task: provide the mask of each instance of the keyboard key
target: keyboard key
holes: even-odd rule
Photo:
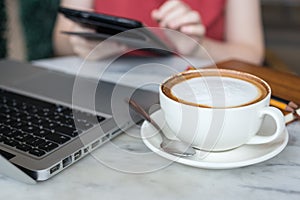
[[[4,134],[9,133],[12,131],[11,128],[10,128],[6,126],[2,125],[0,128],[0,134]]]
[[[27,125],[23,126],[19,129],[22,130],[22,131],[30,134],[34,134],[33,135],[41,130],[40,129],[40,128],[37,127],[32,125],[31,126],[29,125],[25,126]]]
[[[4,140],[4,144],[8,145],[9,146],[14,147],[19,143],[14,140],[7,138],[5,139]]]
[[[65,118],[60,120],[60,124],[65,125],[63,126],[73,127],[74,128],[75,127],[75,123],[73,119],[69,118]]]
[[[0,122],[1,124],[5,123],[5,122],[7,118],[3,115],[0,113]]]
[[[36,116],[32,116],[32,119],[30,121],[31,123],[37,126],[41,126],[41,124],[46,123],[46,120],[41,118],[41,117]]]
[[[51,133],[53,134],[50,134],[45,137],[46,139],[59,144],[63,144],[70,140],[72,138],[63,135],[57,134]]]
[[[22,143],[18,143],[16,146],[16,148],[25,152],[27,152],[31,150],[33,150],[31,149],[33,148],[28,145]]]
[[[45,151],[38,149],[32,149],[28,152],[31,154],[39,157],[44,155],[47,153]]]
[[[35,147],[40,146],[38,145],[42,145],[47,142],[46,141],[46,140],[36,137],[35,137],[31,139],[26,141],[25,143],[28,145]]]
[[[38,148],[43,150],[47,152],[49,152],[53,150],[59,146],[58,144],[51,142],[47,142],[43,145],[38,146]]]
[[[80,130],[76,130],[76,131],[68,133],[65,133],[63,134],[71,137],[75,137],[82,133],[82,131]]]
[[[72,118],[73,114],[73,112],[71,108],[66,108],[66,107],[61,111],[61,115],[62,113],[63,115],[68,117],[71,118]]]
[[[58,133],[69,135],[76,131],[76,129],[74,128],[72,128],[64,126],[56,126],[58,127],[53,127],[52,131],[53,130],[56,132],[60,132]]]
[[[11,127],[17,129],[21,129],[22,127],[26,127],[27,126],[27,122],[22,122],[15,120],[11,120],[9,123]]]
[[[57,127],[58,126],[60,126],[58,124],[53,122],[47,121],[48,122],[44,122],[40,124],[41,127],[47,129],[51,130]]]
[[[2,135],[0,135],[0,142],[3,142],[6,138]]]
[[[31,135],[20,131],[18,131],[17,130],[16,135],[14,138],[15,140],[21,142],[25,142],[29,140],[31,140],[35,137]]]
[[[43,129],[39,129],[38,131],[33,134],[40,137],[45,137],[46,135],[51,134],[51,131]]]
[[[3,136],[6,136],[8,138],[14,138],[16,136],[16,132],[15,131],[11,131],[9,132],[3,133]]]

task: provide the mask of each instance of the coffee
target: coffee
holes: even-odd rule
[[[164,84],[163,91],[167,96],[179,102],[195,106],[204,107],[212,107],[217,108],[224,107],[228,108],[233,107],[238,107],[252,104],[266,97],[268,92],[268,88],[261,84],[261,80],[255,77],[238,75],[239,76],[234,76],[234,74],[225,72],[212,73],[206,74],[205,72],[197,73],[190,71],[175,76]]]

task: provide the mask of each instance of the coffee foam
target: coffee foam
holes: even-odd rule
[[[246,104],[255,100],[261,96],[261,92],[258,87],[251,83],[247,81],[235,78],[229,77],[211,76],[206,77],[195,77],[181,82],[176,84],[171,88],[171,92],[173,96],[180,100],[210,107],[235,107],[240,106]]]

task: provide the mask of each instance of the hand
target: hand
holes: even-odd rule
[[[126,46],[121,44],[117,42],[107,40],[103,41],[93,40],[86,39],[80,36],[72,35],[71,34],[69,38],[72,48],[73,52],[80,56],[81,57],[86,58],[90,60],[95,60],[102,59],[115,55],[119,53],[123,53],[127,48]],[[72,29],[73,32],[95,32],[95,31],[91,29],[85,28],[74,23],[74,27]]]
[[[172,30],[177,30],[183,33],[192,38],[191,40],[186,37],[180,36],[180,38],[178,34],[173,34],[167,33],[168,38],[172,41],[178,52],[185,55],[192,55],[194,50],[198,47],[197,42],[200,42],[205,33],[205,26],[201,23],[201,19],[200,14],[196,11],[192,10],[188,5],[183,2],[179,0],[169,0],[164,3],[160,8],[152,11],[152,18],[159,22],[160,27],[174,29]]]

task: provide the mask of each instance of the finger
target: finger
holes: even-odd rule
[[[88,45],[88,40],[80,36],[75,35],[71,35],[69,38],[70,42],[73,46],[81,46],[85,47],[90,45]]]
[[[198,25],[186,25],[181,27],[180,30],[181,32],[186,34],[188,35],[200,37],[204,36],[206,31],[205,27],[201,24],[196,24]]]
[[[95,48],[100,44],[101,44],[102,40],[86,40],[86,44],[90,49],[94,49]]]
[[[91,57],[99,59],[103,59],[108,57],[115,56],[119,54],[125,53],[126,49],[127,51],[127,46],[114,42],[107,42],[107,44],[105,44],[98,46],[97,47],[90,55]]]
[[[105,41],[102,43],[96,43],[101,45],[97,45],[93,48],[85,47],[87,46],[82,47],[78,46],[74,47],[74,52],[80,56],[89,60],[95,60],[102,59],[113,56],[118,54],[123,53],[127,50],[127,46],[115,42]]]
[[[95,47],[101,43],[101,41],[99,40],[93,40],[87,39],[83,37],[74,35],[70,36],[70,42],[73,46],[77,46],[87,48],[91,50],[95,48]]]
[[[174,29],[176,29],[180,27],[178,26],[173,26],[173,22],[176,21],[183,16],[188,15],[186,14],[190,11],[187,8],[183,7],[177,7],[179,8],[175,8],[168,13],[165,17],[161,19],[160,24],[160,26],[164,27],[168,27]]]
[[[95,48],[97,44],[94,44],[90,41],[86,39],[79,36],[70,36],[70,42],[72,46],[73,52],[81,57],[85,57]]]
[[[201,24],[201,19],[199,13],[196,11],[190,11],[185,14],[182,14],[178,16],[176,20],[171,20],[168,24],[170,28],[177,29],[180,27],[187,25],[194,24]]]
[[[160,21],[163,18],[172,10],[181,4],[182,4],[182,2],[178,0],[168,0],[170,1],[166,1],[161,7],[157,9],[153,12],[154,16],[153,16],[156,20]]]
[[[95,30],[93,29],[82,26],[76,23],[75,23],[72,29],[72,31],[77,32],[95,32]]]
[[[78,55],[83,58],[85,58],[90,54],[91,50],[85,47],[75,46],[73,48],[73,52],[77,55]]]
[[[103,55],[103,58],[105,58],[113,56],[120,54],[126,53],[125,52],[127,49],[128,48],[124,45],[117,45],[117,48],[112,49],[109,53],[108,51],[106,55]]]

